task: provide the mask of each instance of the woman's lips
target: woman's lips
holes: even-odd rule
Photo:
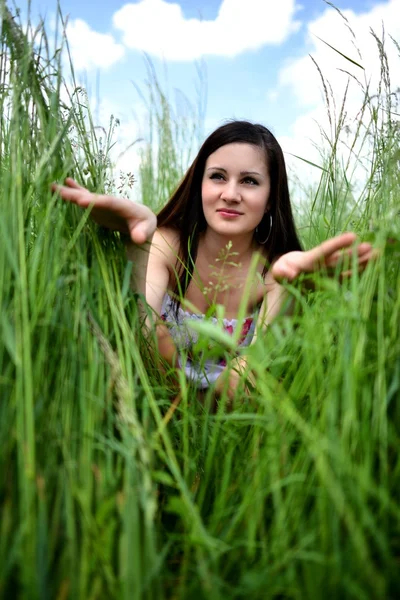
[[[221,216],[222,216],[230,218],[235,218],[241,216],[243,213],[238,212],[238,211],[226,209],[221,209],[217,211]]]

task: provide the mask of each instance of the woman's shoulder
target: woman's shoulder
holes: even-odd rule
[[[272,270],[268,269],[263,279],[264,283],[264,288],[266,297],[267,296],[279,295],[284,291],[284,287],[276,280],[272,274]]]
[[[152,241],[152,245],[161,248],[166,252],[173,252],[175,255],[179,250],[180,241],[179,238],[179,232],[173,228],[167,227],[161,227],[156,229]]]
[[[279,315],[286,293],[285,288],[273,277],[270,268],[264,276],[263,286],[263,290],[261,297],[259,316],[260,322],[264,325],[271,323],[275,317]]]
[[[179,255],[179,233],[174,229],[167,227],[161,227],[156,229],[151,242],[151,254],[164,262],[167,266],[174,265]]]
[[[255,278],[255,297],[254,306],[260,306],[265,300],[269,303],[274,302],[276,297],[278,297],[281,295],[284,288],[280,285],[272,275],[271,270],[269,269],[263,274],[259,273],[257,278]]]
[[[173,248],[179,247],[179,230],[169,227],[158,227],[155,232],[154,236],[160,240],[162,240],[169,245],[175,246]]]

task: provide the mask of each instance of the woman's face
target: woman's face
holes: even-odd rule
[[[247,143],[231,143],[223,146],[209,156],[206,162],[202,183],[202,204],[204,214],[208,227],[217,233],[234,238],[241,235],[252,234],[268,209],[268,202],[270,191],[270,179],[264,153],[261,148]]]

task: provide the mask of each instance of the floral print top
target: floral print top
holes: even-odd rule
[[[221,323],[216,317],[207,317],[202,314],[197,314],[188,312],[179,307],[177,313],[171,297],[167,293],[162,301],[161,318],[168,326],[171,335],[178,350],[180,367],[184,370],[189,380],[193,382],[201,389],[205,389],[214,383],[226,366],[226,360],[222,351],[208,347],[207,358],[202,358],[201,352],[196,352],[195,359],[193,349],[199,340],[199,333],[190,327],[190,322],[206,320],[210,323]],[[249,346],[254,335],[258,310],[253,315],[244,319],[241,325],[241,333],[239,339],[238,347]],[[232,336],[239,324],[237,319],[222,319],[223,330]]]

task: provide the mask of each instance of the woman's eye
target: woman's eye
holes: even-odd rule
[[[244,183],[254,185],[258,185],[258,181],[251,177],[247,177],[244,179]]]
[[[214,173],[209,177],[212,179],[216,180],[220,180],[224,179],[223,175],[220,173]]]

